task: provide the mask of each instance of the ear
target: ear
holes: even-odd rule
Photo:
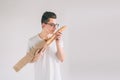
[[[42,28],[46,27],[45,26],[45,23],[42,23]]]

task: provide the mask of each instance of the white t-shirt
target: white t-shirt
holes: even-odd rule
[[[35,61],[35,80],[61,80],[60,67],[60,63],[61,63],[58,59],[56,55],[57,50],[56,49],[56,44],[54,40],[47,48],[41,57],[36,63]],[[29,51],[32,47],[36,46],[34,45],[36,44],[40,41],[43,40],[38,36],[40,35],[35,35],[35,36],[29,39],[28,45],[28,49]],[[60,43],[61,47],[63,47],[63,42]]]

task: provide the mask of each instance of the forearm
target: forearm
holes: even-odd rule
[[[61,47],[59,43],[56,43],[57,51],[56,55],[58,59],[62,62],[64,61],[65,56],[63,47]]]

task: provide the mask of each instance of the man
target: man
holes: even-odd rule
[[[34,57],[33,62],[36,61],[35,64],[35,80],[61,80],[60,67],[60,62],[63,62],[64,60],[64,53],[63,44],[62,37],[62,33],[58,32],[57,34],[56,32],[56,36],[57,36],[54,42],[51,43],[49,47],[48,45],[48,48],[44,51],[41,50],[41,52],[37,51],[36,52],[35,59]],[[42,31],[40,33],[29,39],[28,46],[29,50],[33,47],[40,41],[45,40],[43,39],[48,39],[50,36],[51,38],[51,36],[56,29],[57,29],[58,25],[56,21],[57,17],[55,13],[54,12],[50,12],[46,11],[42,16],[41,21]]]

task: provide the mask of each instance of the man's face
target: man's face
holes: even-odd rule
[[[58,26],[57,22],[56,24],[56,19],[50,18],[49,21],[49,23],[48,21],[45,25],[44,23],[44,28],[47,32],[51,34],[55,31]]]

